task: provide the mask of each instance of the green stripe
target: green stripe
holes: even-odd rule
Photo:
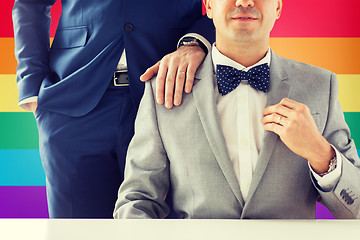
[[[360,149],[360,112],[346,112],[344,113],[345,119],[350,129],[351,133],[351,137],[355,142],[357,149]]]
[[[38,149],[38,134],[36,124],[36,122],[32,113],[24,112],[26,113],[18,112],[0,112],[0,149]],[[358,149],[360,148],[360,112],[346,112],[344,113],[346,121],[350,128],[352,138],[353,138]]]
[[[0,149],[38,149],[39,145],[38,142],[38,135],[36,123],[35,119],[32,113],[26,112],[0,112]]]

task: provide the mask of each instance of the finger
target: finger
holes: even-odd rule
[[[311,117],[311,113],[309,107],[306,105],[302,103],[300,103],[290,99],[285,98],[281,101],[282,103],[282,104],[290,109],[291,107],[291,115],[288,115],[293,119],[300,119],[302,116],[306,118]]]
[[[281,126],[285,126],[286,117],[282,116],[283,115],[275,114],[276,113],[264,116],[261,122],[263,123],[261,124],[266,124],[273,123]]]
[[[271,114],[278,111],[282,111],[284,112],[282,113],[289,112],[288,110],[294,110],[298,109],[300,105],[304,105],[300,103],[288,98],[284,98],[277,104],[271,105],[264,109],[263,113],[264,115]],[[281,112],[277,112],[279,113]]]
[[[199,66],[194,66],[194,65],[190,63],[188,66],[186,76],[185,91],[186,93],[190,93],[192,89],[194,81],[195,73],[198,67]]]
[[[31,110],[34,116],[36,117],[36,109],[38,108],[35,108]]]
[[[175,89],[174,100],[174,105],[178,106],[181,104],[183,91],[184,91],[184,87],[186,72],[186,66],[184,67],[180,67],[177,72],[176,77]]]
[[[264,130],[267,131],[273,132],[278,135],[280,136],[282,130],[282,126],[279,125],[274,123],[266,123],[268,124],[264,124]]]
[[[289,117],[291,114],[292,109],[289,108],[279,103],[280,104],[271,105],[264,109],[263,114],[265,116],[269,115],[276,114],[286,117]]]
[[[166,76],[168,69],[167,65],[163,64],[160,64],[158,73],[156,77],[156,99],[158,104],[163,104],[164,102],[165,83]]]
[[[281,105],[293,110],[294,110],[298,109],[301,104],[302,103],[300,103],[288,98],[283,98],[280,102]]]
[[[144,82],[149,80],[158,73],[160,64],[160,62],[159,60],[156,64],[146,70],[145,73],[144,73],[140,76],[140,80]]]
[[[167,72],[165,86],[165,107],[168,108],[172,108],[173,104],[174,87],[175,81],[176,76],[177,68],[173,67],[169,67]]]

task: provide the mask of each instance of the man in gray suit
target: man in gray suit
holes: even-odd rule
[[[197,72],[195,84],[191,93],[184,96],[182,105],[169,111],[163,106],[155,103],[155,82],[147,83],[136,121],[135,134],[128,151],[124,181],[120,188],[114,214],[114,218],[163,218],[170,212],[164,200],[168,190],[172,188],[174,209],[185,218],[299,218],[308,219],[315,218],[316,201],[321,201],[336,218],[358,218],[360,205],[360,161],[338,100],[338,86],[335,74],[323,69],[280,57],[269,48],[269,34],[282,9],[282,0],[255,1],[245,0],[204,0],[208,17],[213,19],[216,29],[216,43]]]

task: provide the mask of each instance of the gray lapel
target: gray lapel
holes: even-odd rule
[[[214,74],[211,54],[210,52],[199,69],[195,77],[197,82],[193,89],[193,93],[197,109],[206,135],[210,146],[226,179],[230,186],[234,194],[242,207],[244,202],[241,194],[239,185],[231,162],[228,153],[224,137],[221,128],[219,116],[216,103],[214,88]]]
[[[280,102],[282,98],[289,96],[290,89],[290,85],[287,83],[288,77],[285,67],[282,63],[281,57],[272,52],[271,56],[270,73],[270,87],[267,98],[267,102],[266,106],[272,105]],[[250,189],[248,195],[247,201],[250,201],[265,171],[271,156],[274,148],[277,141],[280,140],[277,134],[270,132],[265,132],[263,143],[259,156],[258,161],[254,173]]]

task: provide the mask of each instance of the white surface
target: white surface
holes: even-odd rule
[[[345,235],[347,239],[359,239],[360,235],[360,220],[266,220],[94,220],[59,220],[37,219],[0,219],[0,240],[7,240],[75,240],[84,239],[89,240],[126,239],[142,239],[167,239],[171,240],[182,239],[219,239],[223,240],[232,239],[239,239],[244,240],[259,239],[263,240],[282,239],[290,240],[303,239],[330,240],[334,239],[339,240],[344,238]]]

